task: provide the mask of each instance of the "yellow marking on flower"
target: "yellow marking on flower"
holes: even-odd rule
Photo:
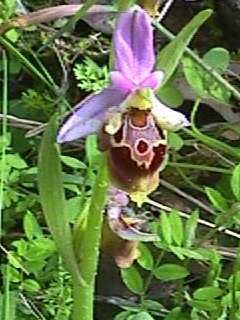
[[[148,198],[148,195],[156,189],[159,184],[159,172],[157,172],[151,176],[143,177],[142,177],[138,180],[137,184],[133,190],[129,192],[129,195],[132,201],[136,202],[138,207],[141,207],[144,202],[147,202]]]
[[[128,103],[128,107],[131,108],[133,107],[140,110],[151,110],[152,108],[152,90],[149,88],[145,88],[143,89],[138,89],[133,95],[129,97]]]
[[[113,135],[120,129],[122,122],[122,117],[121,113],[112,111],[112,112],[110,111],[107,116],[109,120],[108,119],[108,123],[105,126],[105,130],[108,134]]]
[[[131,200],[136,203],[139,208],[143,205],[143,203],[147,202],[148,201],[148,197],[147,196],[149,192],[139,191],[134,191],[136,192],[131,192],[130,195]]]

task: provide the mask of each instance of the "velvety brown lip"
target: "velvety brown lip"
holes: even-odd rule
[[[142,188],[143,179],[146,180],[146,189],[150,187],[151,179],[155,179],[161,165],[165,158],[167,150],[166,143],[162,143],[165,137],[164,131],[157,125],[153,116],[150,112],[148,112],[136,109],[132,109],[122,115],[122,124],[120,129],[113,135],[108,134],[104,129],[104,125],[99,135],[99,146],[101,150],[108,151],[108,158],[109,170],[114,184],[115,184],[123,190],[130,192],[141,187]]]

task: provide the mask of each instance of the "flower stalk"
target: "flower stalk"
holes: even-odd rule
[[[78,257],[79,255],[79,271],[84,281],[83,285],[77,282],[73,284],[73,296],[74,298],[73,313],[72,320],[93,320],[94,291],[95,289],[95,278],[97,270],[100,243],[103,217],[103,210],[105,205],[108,186],[108,176],[105,155],[103,155],[101,163],[93,189],[90,206],[88,214],[86,228],[82,236],[82,240],[77,249],[75,250],[79,250]]]

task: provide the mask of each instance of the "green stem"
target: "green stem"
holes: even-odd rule
[[[50,89],[55,93],[56,93],[56,87],[54,87],[52,83],[50,83],[48,79],[28,60],[11,42],[6,39],[2,37],[0,37],[0,44],[3,46],[13,55],[29,70],[39,79]]]
[[[163,249],[158,256],[153,268],[152,269],[149,274],[145,282],[144,288],[142,293],[141,296],[141,305],[143,308],[144,302],[144,300],[147,292],[154,277],[154,270],[157,269],[161,262],[165,253]]]
[[[223,168],[209,166],[203,165],[199,165],[187,163],[180,163],[170,162],[169,161],[168,166],[179,168],[183,168],[207,171],[212,172],[221,173],[229,175],[233,174],[231,169],[227,169]]]
[[[233,266],[233,270],[232,285],[231,291],[232,301],[232,306],[230,312],[230,318],[231,320],[235,320],[237,317],[238,304],[236,292],[237,292],[237,276],[239,271],[240,263],[240,250],[238,246],[237,253],[237,257]]]
[[[7,120],[8,98],[8,65],[7,56],[5,51],[4,49],[2,53],[3,69],[3,75],[2,104],[2,110],[4,117],[2,123],[2,135],[3,139],[1,153],[1,166],[0,187],[0,238],[2,234],[2,211],[3,207],[4,187],[4,178],[5,174],[6,158],[7,136]]]
[[[80,251],[79,271],[85,283],[84,285],[77,283],[73,283],[73,294],[74,300],[72,320],[93,320],[93,312],[95,279],[97,268],[101,235],[101,230],[103,218],[103,209],[105,204],[108,186],[108,176],[105,156],[104,157],[97,176],[94,187],[87,219],[87,224],[80,244],[78,248]]]
[[[239,159],[240,157],[240,151],[236,148],[233,147],[226,143],[211,137],[199,131],[195,124],[195,120],[198,109],[201,102],[201,98],[197,98],[194,104],[191,114],[191,121],[192,131],[188,129],[185,128],[184,131],[186,132],[200,141],[201,141],[205,144],[213,148],[221,151],[227,154],[237,158]]]

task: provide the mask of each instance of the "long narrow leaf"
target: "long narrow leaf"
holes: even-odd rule
[[[38,178],[40,197],[44,215],[57,247],[68,269],[72,274],[74,281],[79,281],[83,284],[78,268],[76,258],[74,253],[71,230],[65,210],[65,200],[60,159],[58,149],[56,142],[56,117],[54,116],[49,123],[44,134],[40,148],[39,159],[39,174]]]
[[[198,30],[201,25],[210,17],[213,11],[209,9],[202,11],[195,16],[178,34],[164,49],[160,51],[157,60],[157,67],[165,72],[164,85],[172,75],[180,61],[182,57],[184,52],[195,34]]]
[[[55,88],[56,89],[50,81],[49,83],[49,79],[46,78],[23,54],[9,42],[9,41],[2,37],[0,37],[0,42],[11,54],[17,58],[17,60],[25,66],[27,70],[31,71],[31,73],[44,83],[52,90],[55,92]]]

